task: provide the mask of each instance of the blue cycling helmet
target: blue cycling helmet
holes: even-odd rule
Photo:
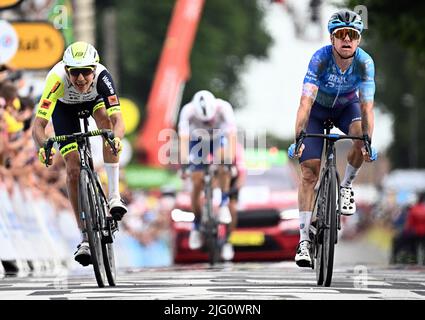
[[[346,9],[342,9],[332,15],[328,23],[328,30],[331,35],[335,29],[347,27],[353,28],[359,31],[359,33],[362,33],[364,26],[362,21],[361,16],[353,11]]]

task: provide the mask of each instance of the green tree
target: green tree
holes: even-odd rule
[[[353,8],[357,5],[364,5],[367,9],[367,17],[368,29],[364,31],[362,45],[372,56],[375,62],[376,72],[376,103],[394,116],[394,140],[389,150],[389,155],[394,167],[404,168],[413,167],[425,167],[425,145],[420,140],[425,133],[424,127],[425,115],[424,109],[421,105],[425,98],[425,92],[422,87],[425,80],[425,35],[424,31],[425,23],[423,17],[425,13],[425,3],[403,1],[393,0],[389,6],[388,1],[380,0],[346,0],[347,7]]]
[[[270,36],[263,27],[264,9],[260,6],[259,1],[249,0],[230,1],[226,0],[206,0],[190,60],[191,66],[191,77],[185,87],[182,102],[187,102],[197,90],[207,88],[214,92],[218,96],[229,100],[237,107],[241,105],[234,94],[239,88],[239,75],[248,57],[263,58],[267,57],[267,50],[272,41]],[[175,2],[175,0],[148,1],[132,0],[108,0],[109,6],[105,6],[105,1],[97,1],[97,9],[100,16],[104,10],[117,10],[119,35],[121,93],[126,96],[135,98],[144,108],[149,94]],[[101,37],[98,31],[100,43],[101,48]]]

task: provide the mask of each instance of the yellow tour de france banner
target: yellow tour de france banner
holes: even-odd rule
[[[21,3],[24,0],[0,0],[0,10],[11,8]]]
[[[10,62],[10,66],[20,69],[46,69],[51,67],[62,58],[65,47],[64,39],[62,33],[51,24],[47,22],[11,22],[19,37],[19,47],[17,52]]]

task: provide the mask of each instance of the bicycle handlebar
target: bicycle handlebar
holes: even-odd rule
[[[364,145],[366,150],[369,155],[372,155],[371,146],[371,142],[370,138],[366,133],[362,136],[358,136],[344,135],[332,133],[328,134],[309,134],[302,131],[298,137],[297,136],[296,141],[295,154],[298,154],[302,144],[305,138],[320,138],[328,140],[336,141],[345,139],[360,140],[364,141]]]
[[[68,140],[68,139],[76,141],[80,141],[87,137],[99,136],[100,134],[107,141],[110,146],[115,156],[119,153],[115,147],[113,140],[115,137],[113,132],[109,129],[98,129],[93,131],[75,133],[68,135],[55,136],[48,139],[44,144],[45,156],[45,164],[48,168],[48,162],[51,154],[51,150],[55,142],[62,142]]]

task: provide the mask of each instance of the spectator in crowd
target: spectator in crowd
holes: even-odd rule
[[[425,192],[419,194],[417,202],[413,206],[404,208],[395,223],[395,225],[403,225],[402,230],[397,233],[393,240],[391,259],[391,263],[397,263],[399,254],[403,252],[408,256],[416,257],[417,246],[421,243],[425,243]]]

